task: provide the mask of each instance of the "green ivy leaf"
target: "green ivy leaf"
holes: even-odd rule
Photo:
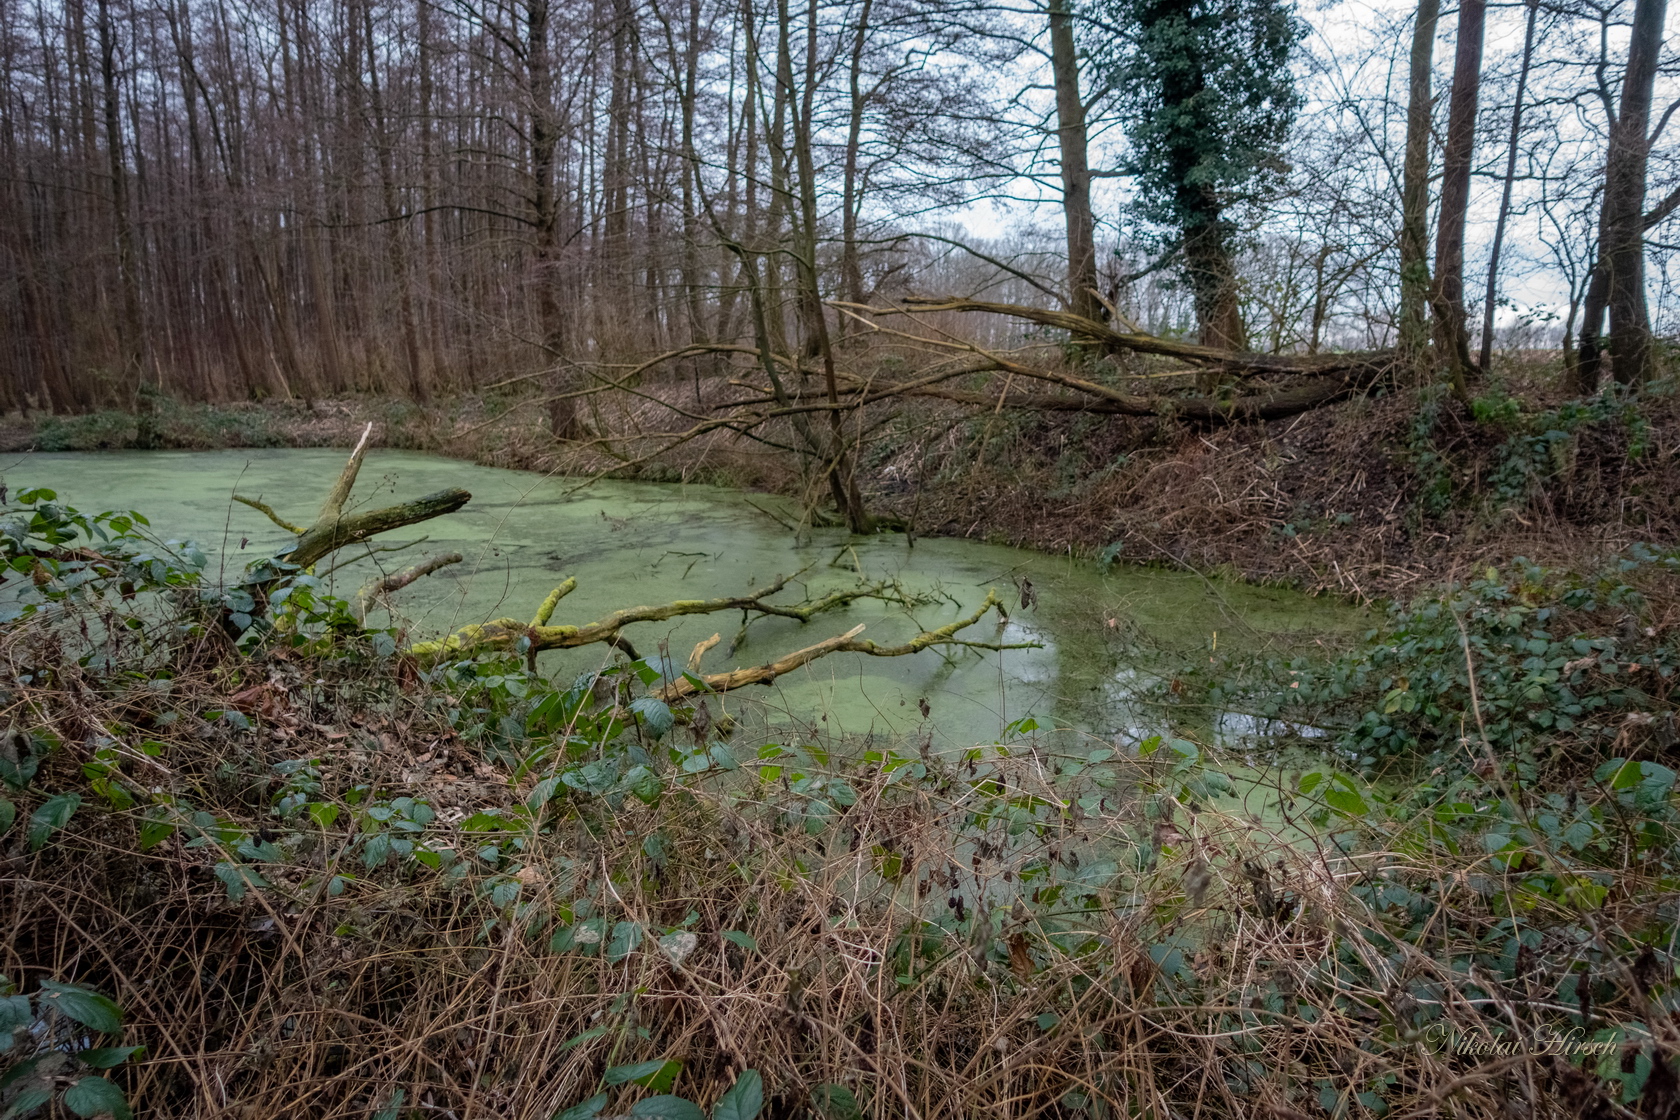
[[[393,1090],[390,1102],[386,1107],[375,1114],[374,1120],[399,1120],[407,1092],[402,1088],[398,1087]]]
[[[20,1027],[29,1025],[33,1019],[29,998],[21,994],[0,996],[0,1044],[9,1043],[11,1032]]]
[[[604,1083],[608,1085],[634,1084],[649,1088],[657,1092],[663,1092],[671,1087],[682,1068],[682,1062],[674,1060],[655,1060],[611,1067],[605,1072]]]
[[[23,1091],[15,1098],[5,1114],[8,1118],[14,1116],[24,1116],[52,1099],[52,1092],[47,1089],[36,1088]]]
[[[861,1120],[862,1114],[855,1096],[847,1086],[829,1083],[816,1086],[812,1091],[813,1102],[819,1111],[829,1120]]]
[[[606,953],[606,959],[614,963],[621,961],[641,945],[643,938],[643,929],[637,922],[621,921],[615,924]]]
[[[81,795],[74,793],[64,793],[50,799],[41,805],[31,817],[28,842],[30,851],[37,851],[43,847],[53,832],[63,828],[71,820],[81,803]]]
[[[630,706],[631,711],[640,715],[646,728],[656,740],[668,734],[674,724],[674,716],[669,706],[655,696],[645,696],[633,701]]]
[[[1357,792],[1333,788],[1326,791],[1324,795],[1325,802],[1333,809],[1348,816],[1364,816],[1369,810],[1365,801]]]
[[[214,867],[214,874],[225,886],[229,899],[236,902],[243,899],[249,887],[253,886],[261,888],[270,886],[266,880],[252,868],[224,860]]]
[[[389,856],[391,849],[391,840],[389,836],[382,833],[372,837],[367,841],[362,856],[362,862],[366,868],[372,869],[385,863]]]
[[[604,1109],[609,1095],[603,1092],[569,1108],[556,1113],[551,1120],[592,1120]]]
[[[40,999],[69,1017],[99,1033],[116,1034],[121,1031],[121,1012],[117,1004],[109,998],[79,986],[43,979],[40,983]]]
[[[573,1037],[561,1045],[563,1050],[577,1046],[606,1034],[609,1029],[607,1025],[603,1024],[587,1030]]]
[[[706,1120],[704,1112],[695,1104],[683,1098],[670,1095],[659,1095],[643,1099],[631,1108],[629,1115],[633,1117],[653,1118],[653,1120]]]
[[[551,776],[538,782],[533,788],[525,803],[534,813],[544,808],[553,798],[555,793],[559,788],[561,783],[559,776]]]
[[[723,938],[750,952],[757,952],[759,948],[758,944],[754,938],[745,932],[734,930],[725,930],[720,934]]]
[[[731,1087],[714,1106],[712,1120],[755,1120],[763,1105],[764,1100],[761,1074],[755,1070],[749,1069],[742,1072]]]
[[[128,1047],[108,1047],[92,1048],[78,1052],[76,1057],[84,1064],[96,1069],[109,1069],[144,1051],[144,1046],[132,1046]]]
[[[176,825],[166,820],[151,818],[142,821],[139,831],[139,845],[141,851],[150,851],[176,832]]]
[[[47,1056],[42,1056],[19,1063],[0,1075],[0,1090],[4,1090],[31,1075]],[[19,1110],[14,1101],[13,1110]]]
[[[630,793],[645,803],[651,804],[657,801],[664,789],[664,783],[653,770],[644,765],[636,765],[625,776],[624,782]]]

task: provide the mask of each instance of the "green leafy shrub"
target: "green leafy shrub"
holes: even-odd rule
[[[1642,552],[1602,578],[1582,581],[1523,564],[1405,608],[1352,652],[1275,666],[1260,686],[1220,679],[1206,695],[1330,732],[1311,760],[1238,773],[1213,736],[1187,728],[1077,743],[1021,718],[997,741],[942,755],[921,742],[733,734],[715,694],[664,700],[681,674],[666,659],[630,660],[559,681],[534,671],[522,648],[426,666],[406,660],[306,573],[280,571],[265,614],[151,543],[142,521],[64,511],[38,492],[6,518],[6,593],[24,604],[0,629],[0,835],[14,880],[3,940],[29,976],[52,976],[70,946],[132,1012],[124,1037],[183,1059],[142,1065],[134,1103],[160,1115],[188,1115],[206,1098],[259,1114],[412,1116],[495,1108],[508,1115],[673,1117],[750,1120],[762,1110],[848,1120],[914,1107],[924,1116],[1142,1114],[1194,1083],[1206,1115],[1245,1116],[1264,1098],[1307,1116],[1426,1112],[1450,1094],[1492,1115],[1524,1081],[1587,1103],[1650,1106],[1674,1065],[1658,1015],[1673,1007],[1679,874],[1674,770],[1656,754],[1670,703],[1674,639],[1651,614],[1649,590],[1673,574],[1672,557]],[[0,1013],[29,1017],[17,1061],[42,1060],[0,1092],[49,1091],[29,1107],[106,1109],[93,1035],[32,1033],[59,989],[23,1001],[8,989]],[[1603,1049],[1507,1066],[1466,1081],[1463,1056],[1429,1049],[1436,1031],[1488,1042],[1573,1030]],[[109,618],[134,641],[102,641]]]
[[[123,1031],[121,1009],[110,998],[85,987],[42,978],[34,994],[21,994],[6,976],[0,975],[0,1092],[0,1116],[20,1118],[42,1115],[55,1103],[77,1117],[110,1116],[126,1120],[132,1115],[123,1089],[106,1073],[141,1055],[145,1047],[95,1045],[99,1036],[120,1036]]]
[[[1456,770],[1479,763],[1484,741],[1497,757],[1532,767],[1542,756],[1561,751],[1585,759],[1601,757],[1633,725],[1668,715],[1680,654],[1671,632],[1659,632],[1646,615],[1643,596],[1625,580],[1645,569],[1665,576],[1680,570],[1680,559],[1636,548],[1617,570],[1590,581],[1547,571],[1518,558],[1505,576],[1493,569],[1442,597],[1429,597],[1393,611],[1389,625],[1370,633],[1355,652],[1327,661],[1302,658],[1272,668],[1272,679],[1288,683],[1254,699],[1262,716],[1337,729],[1340,748],[1369,765],[1389,756],[1407,756]]]

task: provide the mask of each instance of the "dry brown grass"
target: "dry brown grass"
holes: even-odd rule
[[[272,886],[233,902],[211,868],[228,853],[172,839],[141,853],[135,829],[146,810],[88,806],[39,853],[8,836],[0,889],[3,971],[27,989],[38,976],[71,980],[112,993],[129,1014],[124,1041],[149,1048],[124,1078],[140,1115],[176,1117],[375,1116],[403,1089],[405,1115],[545,1119],[594,1092],[607,1066],[664,1057],[684,1063],[674,1091],[709,1104],[747,1067],[763,1072],[770,1117],[812,1114],[815,1086],[846,1085],[869,1117],[1452,1117],[1672,1115],[1674,1085],[1663,1056],[1680,1053],[1680,1030],[1666,1009],[1673,968],[1637,945],[1672,927],[1674,898],[1663,874],[1628,862],[1601,906],[1589,910],[1522,889],[1534,866],[1427,839],[1403,821],[1344,822],[1349,850],[1258,821],[1243,805],[1187,793],[1193,775],[1168,749],[1075,774],[1048,741],[945,760],[902,756],[927,775],[896,781],[856,750],[777,761],[850,782],[857,800],[815,836],[791,819],[787,778],[740,773],[681,782],[651,805],[577,797],[555,801],[519,853],[498,868],[467,857],[457,875],[398,862],[365,871],[355,856],[354,789],[425,798],[438,808],[437,841],[470,850],[461,816],[511,806],[529,791],[454,733],[427,691],[404,691],[377,662],[243,657],[216,643],[183,646],[167,695],[136,678],[83,672],[39,626],[16,626],[0,642],[8,726],[59,736],[31,790],[81,789],[98,735],[165,744],[158,758],[128,752],[126,781],[217,816],[231,832],[279,841],[287,857],[262,868]],[[1606,1068],[1655,1049],[1661,1070],[1628,1105],[1613,1103],[1593,1065],[1520,1047],[1512,1055],[1464,1055],[1441,1043],[1567,1029],[1580,1014],[1626,1030]],[[324,800],[345,810],[335,828],[276,821],[275,761],[321,758]],[[647,931],[642,945],[619,960],[550,948],[550,934],[586,907]],[[1501,974],[1502,927],[1519,904],[1537,939]],[[1590,1009],[1559,1001],[1557,983],[1587,966],[1596,982]],[[249,732],[199,718],[233,697],[255,716]],[[680,964],[656,942],[668,929],[697,935]],[[1029,826],[1010,836],[1006,808],[1036,796]],[[356,874],[337,898],[322,889],[335,869]],[[1387,903],[1370,889],[1408,889],[1418,901]],[[15,795],[26,818],[40,794]],[[1294,789],[1275,773],[1274,799]]]
[[[510,810],[533,786],[447,718],[462,689],[371,657],[353,636],[313,651],[238,653],[223,638],[182,639],[167,602],[114,667],[83,666],[78,657],[110,621],[102,606],[8,626],[0,636],[0,724],[12,759],[43,731],[60,744],[16,801],[20,820],[0,841],[0,970],[27,991],[47,977],[108,991],[128,1012],[124,1041],[148,1052],[119,1075],[142,1116],[192,1117],[379,1116],[401,1089],[403,1116],[545,1118],[595,1092],[607,1068],[656,1057],[684,1063],[674,1091],[709,1105],[747,1067],[763,1072],[771,1117],[820,1113],[818,1086],[846,1086],[866,1117],[1427,1117],[1674,1116],[1680,1035],[1673,950],[1679,892],[1671,798],[1660,812],[1574,773],[1566,798],[1607,822],[1593,850],[1486,851],[1486,822],[1433,829],[1428,814],[1377,811],[1299,830],[1266,809],[1196,791],[1203,768],[1134,752],[1076,773],[1060,740],[1017,743],[968,758],[922,758],[914,742],[895,745],[925,775],[894,781],[853,743],[770,763],[849,783],[857,798],[817,833],[806,832],[786,771],[676,777],[654,804],[561,796],[494,864],[470,854],[496,834],[462,829],[473,813]],[[1085,549],[1134,537],[1180,563],[1225,564],[1362,592],[1416,585],[1460,543],[1497,552],[1517,537],[1473,519],[1408,520],[1418,481],[1389,444],[1410,422],[1398,399],[1215,436],[991,416],[961,424],[936,405],[910,416],[876,469],[878,501],[943,510],[949,530]],[[1652,406],[1653,449],[1635,469],[1610,433],[1583,434],[1562,483],[1530,495],[1516,512],[1537,544],[1567,550],[1671,531],[1662,488],[1675,466],[1672,405]],[[438,810],[426,838],[465,854],[446,869],[395,859],[364,868],[367,798],[420,797]],[[769,484],[788,459],[717,436],[694,442],[669,469]],[[279,762],[320,759],[319,803],[339,808],[331,824],[275,816]],[[550,939],[587,916],[643,930],[642,943],[616,960]],[[184,830],[142,852],[140,824],[167,805],[212,815],[220,842],[192,847]],[[1523,820],[1548,811],[1550,790],[1510,790],[1500,766],[1488,766],[1476,805]],[[669,411],[645,399],[596,416],[631,458]],[[480,457],[583,470],[616,460],[529,460],[541,431],[535,421],[480,447]],[[74,790],[87,804],[37,852],[24,825],[49,794]],[[113,742],[137,806],[106,805],[91,783]],[[1465,463],[1490,463],[1490,436],[1449,419],[1440,438]],[[1608,1045],[1605,1055],[1548,1054],[1537,1037],[1578,1027]],[[233,899],[215,868],[244,861],[271,884]],[[1352,530],[1283,534],[1307,501],[1314,519],[1351,511]],[[1266,773],[1260,802],[1296,800],[1294,774]],[[1450,1040],[1517,1042],[1510,1053],[1455,1052]],[[1645,514],[1644,523],[1594,521],[1612,500]],[[237,856],[238,840],[279,844],[279,859]],[[687,932],[697,940],[679,964],[658,940]],[[1100,479],[1087,470],[1124,448],[1130,459]],[[245,709],[250,728],[205,716]],[[1673,756],[1647,721],[1653,759]],[[618,1089],[612,1108],[622,1112],[641,1091]]]

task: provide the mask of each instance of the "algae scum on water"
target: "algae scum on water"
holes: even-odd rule
[[[993,589],[1007,604],[1007,622],[985,621],[966,637],[1005,643],[1037,642],[1041,648],[875,658],[849,653],[831,655],[762,687],[721,698],[746,726],[786,736],[788,725],[841,738],[931,736],[934,750],[994,740],[1021,721],[1105,740],[1155,731],[1133,701],[1165,672],[1219,652],[1307,641],[1368,626],[1365,613],[1335,601],[1155,569],[1116,567],[965,540],[885,534],[864,538],[821,528],[796,537],[762,509],[775,500],[706,486],[557,478],[474,465],[419,453],[373,450],[362,471],[352,503],[370,507],[458,486],[473,492],[460,512],[379,538],[376,551],[332,570],[335,593],[350,595],[378,570],[395,571],[427,556],[456,551],[464,558],[397,593],[398,621],[420,638],[505,615],[527,619],[557,583],[575,576],[579,587],[561,603],[554,621],[585,622],[631,605],[745,594],[793,571],[812,595],[855,586],[863,579],[894,581],[909,605],[863,600],[804,624],[786,618],[759,618],[731,650],[740,620],[725,614],[640,624],[627,633],[643,656],[667,656],[680,665],[694,645],[718,632],[723,641],[706,656],[709,671],[758,664],[863,624],[864,636],[886,644],[951,622],[975,609]],[[255,510],[231,501],[234,492],[260,499],[293,521],[309,521],[344,458],[338,449],[36,454],[8,467],[4,480],[14,487],[50,485],[67,504],[84,510],[137,509],[163,537],[194,540],[210,557],[209,574],[229,576],[288,542],[289,536]],[[615,653],[596,648],[543,653],[538,665],[556,675],[581,674]]]

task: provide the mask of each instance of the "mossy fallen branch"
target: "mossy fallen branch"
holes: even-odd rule
[[[285,520],[268,505],[258,500],[235,494],[234,499],[263,513],[277,525],[299,537],[293,546],[278,557],[287,564],[307,569],[340,548],[368,539],[380,533],[424,521],[459,510],[471,499],[471,493],[463,489],[449,489],[396,505],[367,511],[346,513],[344,507],[354,485],[368,447],[373,425],[369,423],[314,521],[306,527]]]
[[[882,646],[871,640],[855,640],[865,627],[860,625],[845,633],[807,647],[760,666],[701,676],[703,689],[692,678],[704,653],[717,643],[717,635],[698,645],[690,659],[690,675],[668,683],[654,693],[668,703],[705,691],[724,692],[754,684],[768,684],[776,678],[830,653],[853,652],[880,657],[896,657],[917,653],[936,646],[955,646],[996,651],[1007,649],[1040,648],[1037,642],[1009,643],[980,642],[957,638],[959,632],[978,623],[987,612],[1002,605],[994,590],[989,592],[984,603],[970,615],[935,630],[923,631],[901,645]]]
[[[418,662],[429,665],[448,658],[464,658],[487,652],[514,652],[532,659],[538,652],[597,644],[612,645],[634,659],[638,654],[622,633],[624,627],[641,622],[664,621],[683,616],[738,610],[760,617],[766,615],[806,620],[864,598],[903,601],[901,594],[884,584],[834,592],[796,604],[775,604],[764,601],[788,585],[793,577],[783,576],[753,595],[687,600],[621,609],[593,622],[579,625],[551,625],[548,621],[558,601],[577,586],[573,577],[552,592],[528,624],[509,617],[463,627],[444,638],[416,643],[406,652]],[[702,657],[721,640],[719,634],[697,645],[689,658],[688,671],[703,687],[686,677],[665,686],[658,694],[669,701],[701,691],[720,692],[769,681],[832,652],[853,652],[882,657],[906,656],[938,645],[990,650],[1037,648],[1038,643],[994,643],[959,638],[957,633],[979,622],[986,613],[1002,605],[994,592],[989,592],[985,602],[969,616],[937,629],[920,632],[905,643],[885,646],[869,640],[856,640],[862,626],[761,665],[701,676],[696,674]]]

